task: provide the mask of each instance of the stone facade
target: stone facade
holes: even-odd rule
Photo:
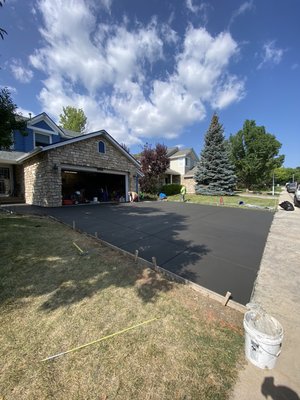
[[[85,139],[81,141],[66,144],[39,154],[24,162],[25,196],[26,203],[47,207],[54,207],[62,205],[62,177],[61,172],[64,165],[85,168],[98,168],[103,173],[107,171],[118,173],[125,173],[128,177],[128,189],[135,192],[135,177],[138,171],[137,166],[106,138],[99,135],[99,136]],[[99,153],[98,146],[100,140],[105,143],[105,153]]]
[[[188,177],[181,176],[181,184],[185,186],[187,191],[187,193],[194,194],[195,192],[195,181],[193,177],[192,176]]]

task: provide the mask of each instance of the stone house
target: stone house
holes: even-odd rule
[[[102,200],[128,201],[128,191],[138,191],[138,179],[141,174],[138,161],[130,154],[110,135],[104,130],[97,131],[83,135],[58,127],[45,112],[35,117],[27,120],[27,135],[23,136],[18,132],[13,132],[13,139],[14,143],[10,151],[0,151],[0,202],[21,201],[30,204],[47,207],[54,207],[72,203],[76,200],[83,202]]]
[[[165,180],[165,184],[172,183],[177,183],[186,186],[188,193],[195,193],[195,182],[193,177],[194,175],[194,169],[196,165],[199,161],[199,159],[195,152],[193,148],[181,149],[177,147],[169,148],[167,154],[170,160],[170,168],[166,171]]]

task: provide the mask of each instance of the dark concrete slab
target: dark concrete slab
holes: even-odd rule
[[[76,227],[91,234],[97,232],[99,237],[104,240],[132,253],[138,250],[140,256],[150,261],[154,255],[159,265],[223,295],[229,290],[232,294],[234,300],[246,305],[250,298],[253,286],[259,267],[266,240],[273,217],[273,213],[264,211],[167,202],[146,202],[142,203],[111,205],[107,204],[75,206],[56,208],[47,208],[19,206],[9,206],[12,210],[23,213],[33,213],[53,216],[70,225],[75,221]]]

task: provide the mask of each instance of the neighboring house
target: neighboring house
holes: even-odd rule
[[[14,143],[10,151],[0,151],[0,203],[11,198],[25,201],[28,204],[49,207],[61,206],[65,200],[71,199],[75,192],[80,192],[82,198],[89,202],[105,192],[105,199],[116,200],[122,198],[128,202],[128,191],[137,191],[138,185],[138,177],[142,175],[138,161],[131,155],[111,136],[104,130],[82,135],[79,133],[63,129],[57,126],[45,112],[27,120],[27,135],[23,136],[19,131],[13,132]]]
[[[179,149],[177,146],[172,148],[168,148],[167,154],[170,160],[170,168],[166,171],[165,182],[166,184],[171,183],[177,183],[186,186],[188,193],[195,193],[195,182],[193,178],[194,174],[194,169],[196,165],[199,161],[199,159],[195,152],[192,148],[183,149]]]

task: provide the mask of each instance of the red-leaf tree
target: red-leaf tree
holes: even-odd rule
[[[144,175],[144,177],[140,179],[141,190],[147,193],[157,193],[161,184],[162,177],[165,173],[169,167],[170,162],[167,156],[167,146],[157,143],[154,149],[150,144],[146,143],[143,150],[141,154],[141,169]]]

